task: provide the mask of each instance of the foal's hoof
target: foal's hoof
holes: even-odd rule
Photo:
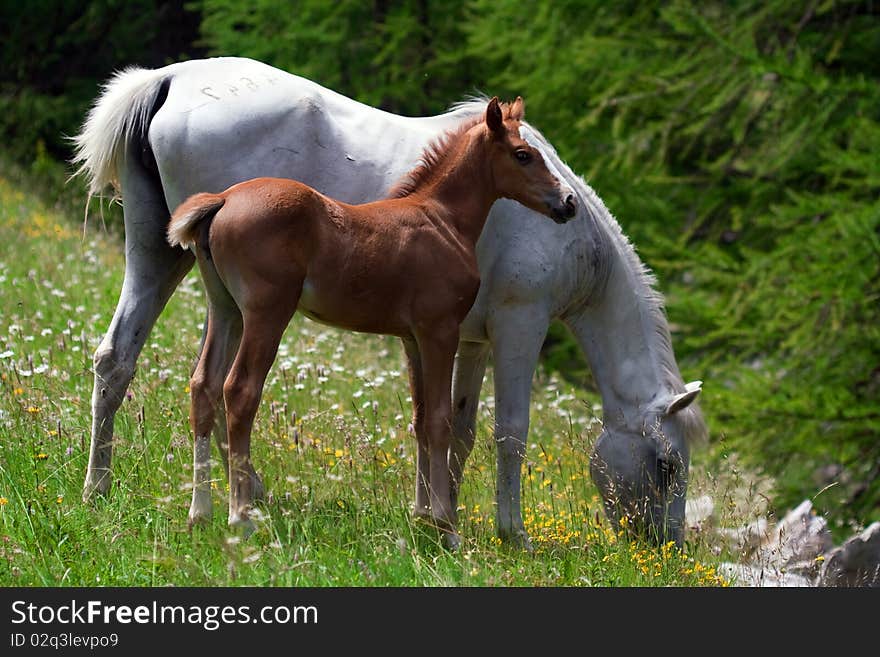
[[[265,496],[265,488],[263,483],[259,475],[255,472],[253,472],[252,475],[253,495],[255,500],[264,500]]]
[[[414,507],[412,514],[413,519],[418,522],[423,522],[431,524],[432,522],[430,511],[430,507]]]
[[[449,521],[433,517],[427,509],[423,513],[415,512],[412,514],[416,525],[425,529],[430,535],[431,542],[436,541],[438,532],[444,547],[454,551],[460,548],[461,540],[454,527]]]

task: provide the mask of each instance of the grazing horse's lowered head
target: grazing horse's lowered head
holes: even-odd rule
[[[613,522],[621,522],[651,540],[661,543],[672,541],[679,546],[683,544],[685,521],[685,506],[691,442],[702,437],[705,427],[698,407],[692,403],[700,393],[701,381],[686,384],[684,392],[662,395],[645,406],[643,414],[632,421],[620,418],[606,418],[604,429],[595,444],[590,462],[591,475],[602,496],[607,515]]]

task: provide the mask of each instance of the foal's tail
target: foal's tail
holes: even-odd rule
[[[207,227],[215,215],[225,205],[225,198],[220,194],[200,193],[190,197],[176,209],[171,218],[167,233],[168,240],[171,245],[194,249],[201,234],[202,226]]]

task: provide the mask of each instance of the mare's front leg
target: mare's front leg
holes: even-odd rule
[[[259,406],[266,377],[274,361],[284,331],[297,306],[301,288],[301,281],[295,287],[295,294],[283,293],[273,296],[267,303],[253,304],[243,311],[243,331],[239,349],[223,387],[227,424],[230,493],[228,525],[242,527],[247,534],[255,528],[249,515],[255,496],[255,484],[254,471],[250,457],[250,442],[254,419]]]
[[[452,441],[449,458],[449,463],[452,481],[451,502],[453,511],[457,513],[458,497],[463,475],[465,463],[474,445],[476,426],[476,419],[480,394],[490,348],[484,343],[462,341],[459,345],[454,364],[452,391],[453,412]]]
[[[167,243],[166,232],[169,213],[161,187],[156,178],[140,166],[140,153],[129,152],[121,172],[122,195],[124,200],[125,247],[125,272],[121,293],[110,325],[94,354],[94,383],[92,399],[92,421],[89,460],[82,495],[84,502],[108,492],[111,482],[110,476],[115,415],[133,378],[137,359],[159,315],[178,284],[195,262],[190,251],[172,247]]]
[[[455,512],[452,506],[451,481],[449,461],[452,427],[451,387],[453,364],[459,336],[458,323],[447,321],[417,335],[422,367],[424,399],[424,422],[423,435],[418,436],[419,443],[427,447],[429,459],[429,480],[428,493],[430,502],[432,523],[444,533],[444,543],[453,550],[459,546],[461,540],[456,532]]]
[[[487,325],[493,348],[496,408],[495,435],[497,454],[497,507],[496,528],[499,538],[530,549],[530,541],[524,526],[521,507],[521,469],[527,443],[531,386],[543,341],[549,326],[549,314],[542,307],[526,306],[496,308],[490,315]]]

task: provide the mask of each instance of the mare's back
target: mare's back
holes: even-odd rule
[[[175,206],[191,194],[201,191],[219,192],[235,183],[260,176],[297,178],[331,197],[354,203],[381,198],[394,181],[415,165],[424,146],[449,119],[432,124],[429,120],[400,117],[363,105],[305,79],[252,60],[236,58],[217,58],[185,62],[166,67],[171,77],[166,100],[156,114],[149,129],[149,140],[157,161],[169,206]]]

